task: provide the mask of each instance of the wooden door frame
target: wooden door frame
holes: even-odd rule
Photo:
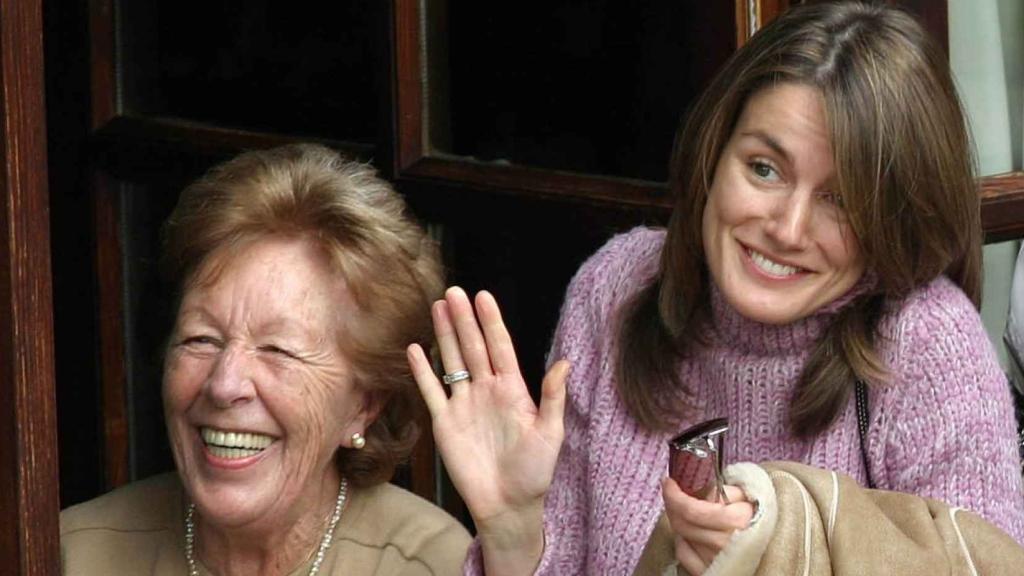
[[[0,526],[0,564],[18,574],[59,575],[59,506],[51,284],[44,86],[42,0],[4,0],[0,2],[0,106],[2,121],[0,180],[0,282]]]

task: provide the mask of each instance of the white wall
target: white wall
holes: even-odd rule
[[[949,33],[951,66],[968,114],[976,147],[980,173],[986,175],[1020,169],[1024,160],[1022,149],[1024,105],[1024,0],[949,0]],[[1002,339],[1008,305],[1013,266],[1017,255],[1018,241],[985,246],[985,271],[982,316],[989,334],[999,353],[1001,362],[1006,366],[1006,355]]]

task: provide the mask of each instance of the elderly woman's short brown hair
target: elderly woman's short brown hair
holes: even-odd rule
[[[343,159],[338,153],[318,145],[300,144],[243,154],[214,168],[185,189],[163,229],[163,271],[183,295],[195,280],[196,273],[214,253],[229,256],[255,240],[276,236],[308,238],[322,248],[335,271],[344,279],[359,309],[359,317],[339,332],[341,349],[352,364],[355,382],[383,407],[376,421],[365,431],[366,445],[362,450],[339,449],[336,459],[339,470],[357,487],[389,480],[397,464],[407,457],[418,437],[422,402],[407,363],[405,348],[414,341],[429,349],[432,338],[430,304],[443,293],[443,275],[436,244],[408,214],[403,199],[367,165]]]

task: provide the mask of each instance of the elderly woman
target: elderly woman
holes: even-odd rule
[[[408,455],[418,435],[416,420],[420,401],[403,352],[407,343],[430,341],[429,303],[442,289],[442,274],[435,245],[407,215],[401,198],[367,166],[348,162],[321,146],[298,145],[244,154],[214,169],[184,191],[164,230],[164,265],[181,292],[176,322],[167,346],[163,386],[165,414],[177,472],[138,482],[63,512],[60,520],[64,574],[218,574],[450,574],[458,571],[469,543],[468,533],[455,520],[426,501],[387,483],[397,465]]]

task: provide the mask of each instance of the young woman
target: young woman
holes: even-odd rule
[[[676,558],[690,574],[702,573],[734,531],[746,528],[756,510],[738,488],[728,488],[729,504],[693,499],[665,478],[669,438],[701,420],[726,416],[732,425],[724,449],[731,461],[789,460],[842,472],[881,488],[935,498],[972,510],[1024,542],[1024,502],[1009,392],[977,314],[980,290],[980,216],[965,120],[943,55],[912,18],[889,6],[845,3],[799,6],[765,28],[733,56],[699,100],[679,134],[672,160],[675,211],[667,230],[638,229],[613,239],[582,267],[568,289],[539,409],[534,406],[518,373],[514,352],[493,298],[482,292],[473,307],[462,290],[451,289],[432,311],[451,395],[448,399],[419,349],[410,347],[410,359],[431,411],[440,451],[480,530],[466,569],[491,574],[628,574],[635,567],[663,510],[674,534]],[[858,380],[869,387],[870,415],[863,456],[852,392]]]

